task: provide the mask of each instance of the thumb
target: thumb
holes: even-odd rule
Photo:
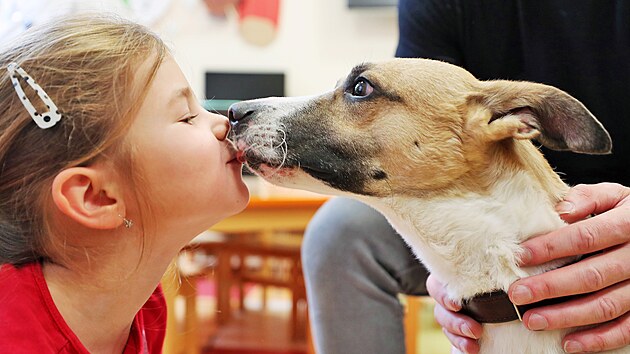
[[[588,215],[602,213],[613,208],[621,201],[628,196],[628,189],[620,185],[612,183],[602,183],[593,185],[581,184],[571,188],[563,200],[556,205],[556,210],[565,222],[570,223],[585,219]]]

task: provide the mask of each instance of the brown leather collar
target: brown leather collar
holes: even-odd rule
[[[511,302],[506,292],[502,290],[495,290],[490,292],[479,294],[472,298],[463,300],[461,313],[473,318],[478,322],[483,323],[503,323],[517,320],[522,321],[522,317],[526,311],[534,308],[556,304],[564,302],[577,296],[569,296],[547,299],[534,303],[517,306]],[[581,256],[562,266],[563,267],[573,264],[583,259],[601,253],[595,252],[593,253]]]
[[[513,304],[510,300],[506,292],[502,290],[498,290],[492,292],[480,294],[470,299],[464,301],[460,312],[472,318],[481,323],[499,323],[508,322],[516,320],[522,320],[522,315],[527,311],[533,308],[550,305],[566,301],[567,297],[548,299],[535,303],[519,306]]]

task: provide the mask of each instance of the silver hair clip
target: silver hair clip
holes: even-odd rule
[[[58,111],[57,107],[42,88],[16,63],[12,61],[7,68],[14,88],[22,103],[35,122],[40,128],[45,129],[52,127],[61,119],[61,115]],[[17,78],[16,74],[21,76],[24,81],[35,91],[48,108],[48,111],[40,114],[36,110],[25,94]]]

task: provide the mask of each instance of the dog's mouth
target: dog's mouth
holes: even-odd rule
[[[240,146],[242,147],[237,154],[239,161],[245,163],[250,170],[265,177],[272,177],[275,175],[286,177],[296,171],[300,170],[316,179],[323,181],[327,181],[334,177],[335,173],[315,163],[309,163],[298,157],[290,154],[283,154],[281,159],[276,156],[270,158],[260,151],[252,147]]]
[[[320,180],[325,181],[329,180],[333,175],[333,173],[324,169],[307,165],[301,165],[298,167],[302,170],[313,177]]]
[[[356,155],[356,145],[339,143],[327,137],[332,136],[319,131],[315,133],[301,125],[293,125],[293,129],[280,124],[260,123],[244,125],[233,134],[238,150],[239,161],[244,162],[248,170],[274,183],[288,185],[292,183],[311,183],[304,177],[308,176],[333,189],[366,195],[371,194],[365,184],[369,177],[365,173],[366,162]],[[316,188],[314,183],[308,187]]]
[[[259,123],[257,124],[245,124],[232,129],[229,136],[234,140],[238,151],[238,159],[255,172],[259,170],[263,165],[267,169],[271,168],[280,169],[287,166],[287,154],[288,152],[286,138],[286,134],[272,124]]]
[[[241,142],[237,144],[239,149],[237,153],[237,158],[251,170],[255,172],[267,175],[271,171],[275,170],[290,169],[296,167],[290,164],[289,164],[285,155],[277,156],[279,155],[268,156],[264,153],[264,149],[259,150],[254,146],[250,146]]]

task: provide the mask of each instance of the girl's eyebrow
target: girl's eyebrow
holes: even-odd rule
[[[184,87],[182,88],[176,89],[169,100],[167,105],[170,106],[177,100],[183,97],[184,98],[188,98],[192,96],[192,92],[190,88],[191,87]]]

